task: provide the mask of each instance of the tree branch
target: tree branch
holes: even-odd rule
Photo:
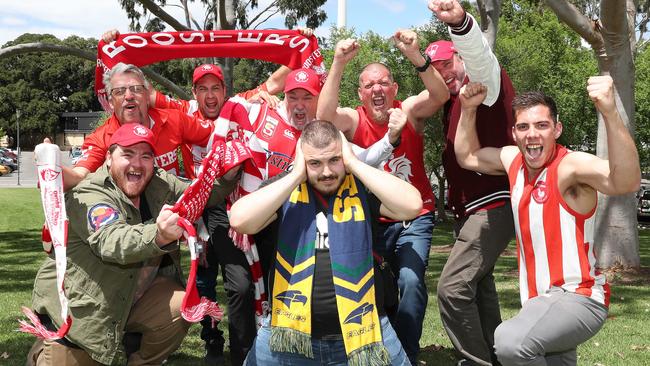
[[[68,46],[39,42],[29,43],[20,44],[0,49],[0,59],[8,57],[16,56],[21,54],[37,52],[51,52],[66,55],[72,55],[96,63],[97,59],[96,53]],[[148,68],[143,67],[142,70],[149,79],[155,81],[166,88],[179,97],[186,100],[192,99],[190,95],[167,78]]]
[[[143,7],[171,26],[174,30],[179,31],[187,31],[192,29],[185,26],[179,22],[151,0],[137,0]]]
[[[277,1],[273,1],[263,10],[261,11],[254,17],[250,20],[248,22],[249,28],[251,24],[252,24],[258,19],[266,12],[269,11],[270,8],[274,7],[277,3]],[[278,11],[277,10],[274,14],[273,12],[271,16],[277,13]],[[269,18],[270,16],[265,19],[265,20]]]
[[[481,23],[481,28],[491,48],[494,49],[497,36],[501,5],[501,0],[477,0],[477,3],[480,15]]]

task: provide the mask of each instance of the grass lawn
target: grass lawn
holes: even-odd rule
[[[34,340],[32,336],[17,332],[17,321],[22,315],[19,307],[30,304],[31,291],[35,274],[44,256],[40,240],[40,229],[44,219],[37,189],[22,189],[2,188],[0,192],[4,202],[0,220],[0,284],[2,290],[0,300],[0,365],[24,365],[25,356]],[[612,286],[612,294],[609,317],[604,327],[596,336],[579,347],[578,352],[580,365],[600,366],[625,365],[650,365],[650,279],[646,270],[645,276],[629,276],[624,273],[614,274],[615,282]],[[455,356],[449,340],[440,323],[435,292],[437,280],[448,255],[448,247],[453,241],[450,225],[438,225],[434,233],[433,244],[427,275],[427,286],[429,290],[429,302],[421,344],[423,348],[421,364],[447,366],[455,365]],[[516,260],[513,246],[499,260],[495,273],[501,304],[503,318],[507,319],[515,315],[520,306],[518,293]],[[200,326],[194,325],[180,350],[171,356],[166,365],[200,365],[203,345],[199,335]],[[642,265],[650,268],[650,229],[639,229]],[[222,289],[218,294],[221,303],[226,303]],[[225,321],[220,327],[227,332]]]

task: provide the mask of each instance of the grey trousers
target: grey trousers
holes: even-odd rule
[[[501,322],[500,308],[494,280],[493,271],[496,261],[514,235],[514,227],[510,203],[508,201],[504,206],[476,212],[459,223],[460,228],[457,239],[441,274],[437,289],[438,302],[442,323],[454,347],[466,359],[480,365],[490,366],[495,358],[493,353],[494,331]]]
[[[569,292],[559,288],[553,288],[549,293],[535,297],[525,302],[520,312],[514,317],[502,323],[495,332],[495,350],[499,361],[505,366],[515,365],[538,366],[549,365],[572,366],[577,364],[577,358],[576,347],[592,337],[598,332],[605,322],[608,312],[605,306],[585,296]]]

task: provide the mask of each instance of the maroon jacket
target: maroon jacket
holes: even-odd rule
[[[449,204],[457,221],[479,209],[494,206],[510,199],[507,175],[493,176],[479,173],[461,168],[456,160],[454,148],[454,141],[457,127],[460,119],[461,103],[457,96],[452,96],[449,101],[445,104],[443,121],[446,141],[442,160],[449,186]],[[512,114],[511,105],[515,92],[510,79],[502,67],[500,93],[496,102],[491,106],[479,105],[477,112],[477,132],[481,146],[501,147],[507,145],[514,145],[511,131],[514,124],[514,118]]]

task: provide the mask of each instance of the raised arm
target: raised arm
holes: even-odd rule
[[[256,234],[277,218],[276,212],[289,197],[292,191],[300,184],[306,180],[305,163],[302,152],[300,139],[296,146],[296,154],[292,171],[282,178],[247,195],[236,201],[231,208],[230,215],[230,226],[237,232],[243,234]]]
[[[402,108],[415,128],[419,133],[423,133],[425,119],[431,117],[449,98],[449,91],[442,77],[435,68],[430,66],[431,62],[429,58],[425,58],[421,53],[416,33],[411,30],[401,30],[396,32],[393,38],[396,46],[413,65],[416,69],[426,89],[417,95],[408,98],[402,103]]]
[[[507,146],[503,148],[485,147],[481,148],[476,129],[476,112],[478,107],[484,99],[487,93],[487,88],[483,84],[470,82],[461,89],[459,96],[461,103],[461,112],[459,124],[456,133],[454,143],[456,158],[459,164],[462,168],[482,173],[494,175],[500,175],[505,174],[510,163],[516,154],[517,149],[513,146]],[[505,161],[501,159],[505,157]]]
[[[347,171],[362,181],[362,182],[382,203],[380,208],[381,214],[395,220],[409,220],[417,216],[420,212],[422,208],[422,200],[419,191],[413,186],[407,182],[382,170],[374,168],[362,162],[354,156],[350,144],[344,139],[342,139],[343,158]]]
[[[394,149],[398,147],[401,143],[401,132],[408,121],[406,115],[401,109],[392,108],[388,110],[389,115],[388,130],[384,137],[365,149],[362,148],[354,144],[351,144],[354,153],[360,160],[369,165],[376,168],[380,167],[382,163],[386,162],[389,158]]]
[[[491,49],[488,42],[483,35],[477,22],[471,15],[466,13],[457,0],[430,0],[428,6],[437,18],[449,26],[450,37],[455,47],[465,64],[465,69],[470,81],[478,82],[488,87],[488,93],[483,103],[489,107],[496,102],[500,93],[501,71],[498,61]]]
[[[338,42],[336,46],[331,68],[330,68],[327,79],[323,87],[319,96],[317,111],[317,119],[326,120],[332,122],[337,128],[343,132],[347,139],[352,140],[358,124],[358,115],[353,108],[339,108],[339,94],[341,81],[345,67],[349,61],[355,57],[359,50],[359,45],[357,41],[353,39],[346,39]]]
[[[615,99],[615,92],[612,78],[608,76],[589,77],[587,88],[589,95],[596,107],[603,117],[607,136],[608,160],[604,160],[589,154],[582,153],[570,154],[566,159],[569,166],[568,171],[574,171],[573,179],[570,183],[586,184],[603,193],[610,195],[616,195],[635,192],[639,189],[641,177],[639,159],[635,144],[628,130],[624,124],[617,110]]]

